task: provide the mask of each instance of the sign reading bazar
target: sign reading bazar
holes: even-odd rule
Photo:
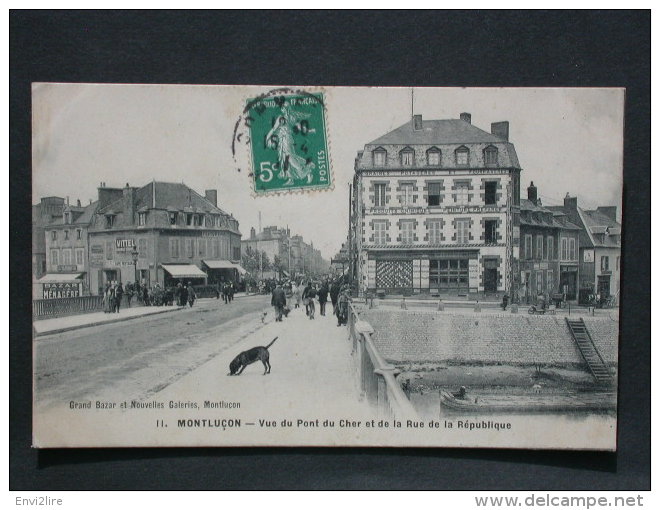
[[[69,282],[64,283],[43,283],[43,299],[52,299],[76,297],[80,297],[80,292],[79,283]]]

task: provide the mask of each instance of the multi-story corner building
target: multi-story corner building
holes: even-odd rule
[[[566,195],[563,206],[550,207],[551,209],[565,214],[570,221],[580,227],[579,244],[579,303],[587,303],[590,295],[599,296],[604,300],[611,296],[618,296],[620,287],[621,249],[621,226],[617,219],[617,206],[598,207],[594,210],[585,210],[578,206],[577,198]]]
[[[52,299],[63,297],[72,297],[90,294],[88,230],[99,202],[95,202],[83,207],[79,200],[75,207],[68,203],[63,207],[62,215],[49,223],[45,232],[47,259],[47,273],[37,281],[41,286],[41,298]]]
[[[132,282],[138,280],[148,285],[158,283],[162,286],[174,285],[180,281],[196,284],[208,283],[237,278],[243,271],[240,265],[240,234],[238,221],[217,206],[217,190],[207,190],[204,197],[184,184],[153,181],[142,187],[109,188],[103,182],[99,189],[98,206],[89,229],[89,248],[90,286],[93,292],[98,292],[109,281]]]
[[[32,262],[33,296],[36,300],[42,298],[42,286],[36,283],[47,271],[47,257],[45,228],[54,220],[62,217],[63,209],[65,205],[65,199],[60,197],[43,197],[38,204],[32,206]]]
[[[471,125],[471,114],[462,113],[460,119],[423,120],[421,115],[414,115],[411,121],[367,144],[356,156],[353,186],[352,230],[355,236],[349,243],[356,258],[354,268],[360,291],[375,290],[396,293],[406,292],[479,297],[516,293],[519,282],[517,263],[519,247],[519,186],[521,169],[514,146],[509,140],[509,122],[492,123],[490,133]]]
[[[570,301],[577,300],[579,227],[569,221],[566,215],[542,206],[537,190],[532,181],[527,190],[528,198],[520,201],[520,233],[521,245],[519,266],[520,270],[519,303],[533,303],[539,294],[549,297],[560,294]]]

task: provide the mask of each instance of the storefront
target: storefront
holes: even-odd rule
[[[560,267],[560,273],[559,292],[563,294],[567,300],[571,301],[576,300],[578,296],[577,292],[578,278],[578,265],[561,265]]]
[[[196,266],[191,264],[162,264],[161,266],[164,271],[164,285],[166,288],[175,286],[179,283],[185,284],[190,283],[193,285],[206,285],[208,276],[208,275]]]
[[[74,273],[70,274],[58,273],[48,273],[40,278],[37,283],[40,287],[40,293],[37,295],[42,299],[59,299],[64,298],[79,297],[83,295],[83,279],[84,273]]]
[[[208,284],[215,284],[230,281],[237,283],[242,275],[246,274],[246,270],[241,266],[228,260],[208,260],[206,259],[202,261],[207,272],[208,276]]]

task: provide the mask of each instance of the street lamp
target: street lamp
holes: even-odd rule
[[[131,254],[134,266],[134,275],[135,281],[134,279],[134,284],[138,282],[137,263],[139,257],[139,253],[135,246]]]

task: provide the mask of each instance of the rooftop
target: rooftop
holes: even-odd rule
[[[413,130],[413,123],[412,118],[410,121],[371,142],[366,145],[400,144],[404,145],[423,144],[452,144],[475,143],[508,143],[506,140],[476,127],[470,123],[459,119],[433,120],[422,120],[422,130]]]

